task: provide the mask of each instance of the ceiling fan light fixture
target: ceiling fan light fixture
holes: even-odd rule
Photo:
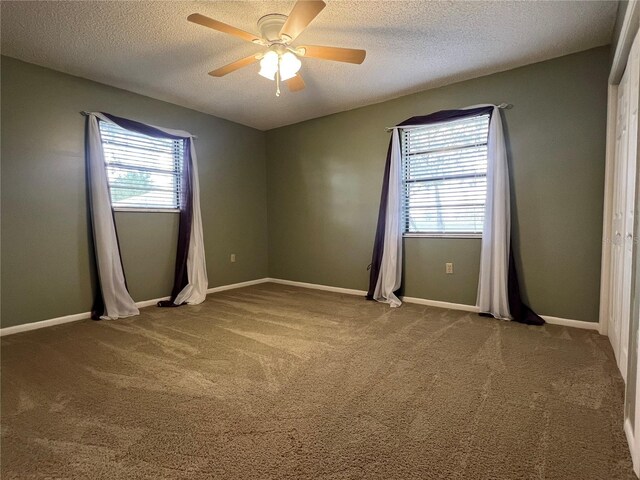
[[[288,51],[280,54],[273,50],[268,50],[260,62],[260,75],[271,80],[275,80],[276,74],[279,70],[281,81],[285,81],[295,76],[301,67],[301,62],[296,55]]]

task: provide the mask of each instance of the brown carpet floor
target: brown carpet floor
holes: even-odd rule
[[[635,479],[622,429],[623,387],[607,339],[594,332],[557,326],[531,327],[483,318],[474,314],[406,304],[398,310],[356,297],[269,284],[210,295],[205,304],[175,309],[145,308],[138,317],[115,321],[85,321],[9,336],[2,339],[1,469],[2,479],[483,479],[501,480],[534,479]]]

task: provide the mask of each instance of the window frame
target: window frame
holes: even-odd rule
[[[399,128],[401,147],[400,149],[401,153],[401,206],[402,238],[433,238],[466,239],[480,239],[484,236],[482,231],[478,232],[411,232],[407,231],[408,223],[406,219],[408,210],[406,203],[407,199],[405,168],[404,141],[405,131],[414,130],[420,128],[420,125],[414,125],[403,128]],[[488,142],[491,114],[487,113],[469,117],[467,118],[487,117],[487,139],[485,143],[479,145],[486,145],[488,154]],[[454,119],[436,123],[424,125],[426,127],[434,125],[443,124],[454,122],[461,119]],[[488,164],[484,177],[487,178]],[[483,205],[486,205],[486,199]]]
[[[105,125],[119,129],[132,135],[149,136],[132,131],[113,123],[99,120],[98,124],[101,137],[101,146],[103,154],[105,166],[105,171],[107,179],[107,186],[112,207],[113,212],[140,213],[181,213],[181,208],[182,184],[181,186],[185,158],[180,159],[180,149],[185,149],[184,139],[169,139],[173,144],[172,155],[174,168],[172,173],[175,177],[175,185],[174,189],[175,203],[178,207],[169,207],[165,208],[156,206],[147,207],[139,206],[115,206],[112,194],[112,187],[108,172],[109,170],[109,164],[106,159],[105,144],[103,138],[103,133],[102,126]],[[142,169],[139,171],[147,171]]]

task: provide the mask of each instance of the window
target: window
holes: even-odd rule
[[[156,138],[133,132],[107,122],[99,122],[111,198],[113,207],[120,210],[161,210],[174,211],[180,208],[182,171],[184,159],[184,140],[177,140]]]
[[[487,115],[460,119],[432,125],[401,129],[403,172],[403,222],[405,235],[456,236],[478,236],[482,235],[486,189],[487,157],[487,144],[489,119]]]

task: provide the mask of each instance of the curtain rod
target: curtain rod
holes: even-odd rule
[[[83,116],[89,116],[91,112],[83,111],[78,112]],[[194,135],[192,135],[191,138],[197,139],[198,137]]]
[[[513,104],[507,103],[502,103],[498,105],[495,105],[500,109],[509,109],[513,108]],[[392,131],[395,128],[399,128],[397,127],[385,127],[385,131],[390,132],[388,131]]]

